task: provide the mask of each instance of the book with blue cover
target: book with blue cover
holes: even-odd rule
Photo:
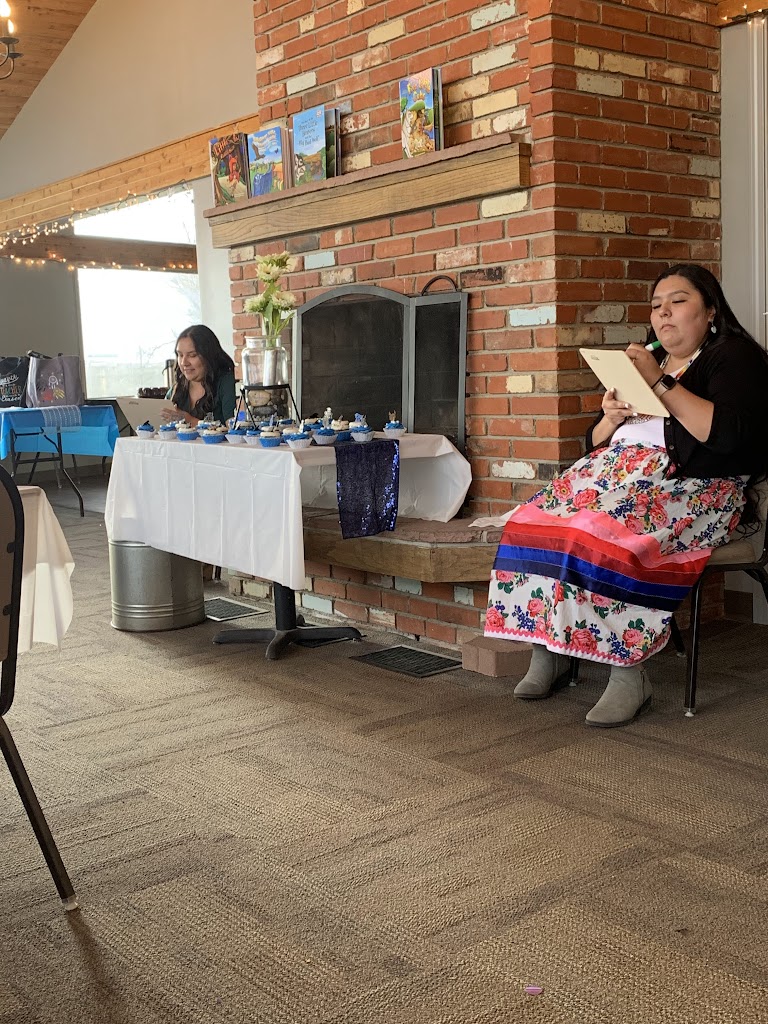
[[[325,106],[321,105],[293,115],[293,141],[294,185],[298,186],[325,180],[327,176]]]
[[[251,198],[283,190],[289,186],[291,178],[290,171],[288,135],[286,129],[278,125],[249,133],[247,137],[247,150],[250,193]]]

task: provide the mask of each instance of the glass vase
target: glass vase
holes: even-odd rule
[[[272,341],[265,336],[245,336],[245,346],[241,359],[244,385],[262,385],[266,387],[290,384],[289,353],[282,345],[279,339]]]

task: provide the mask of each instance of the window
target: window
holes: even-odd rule
[[[198,275],[130,269],[94,269],[77,270],[86,396],[93,399],[135,394],[140,387],[163,387],[165,361],[174,357],[175,339],[183,329],[201,320]],[[74,234],[156,242],[195,243],[193,196],[187,191],[76,220]]]

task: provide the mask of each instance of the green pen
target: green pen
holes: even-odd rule
[[[655,340],[650,342],[644,346],[646,350],[650,351],[654,351],[662,347],[661,341]]]

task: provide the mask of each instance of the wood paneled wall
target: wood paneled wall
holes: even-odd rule
[[[147,195],[180,183],[205,177],[209,172],[209,138],[234,130],[253,131],[260,126],[259,116],[254,114],[239,121],[198,133],[115,163],[0,201],[0,235],[21,229],[25,225],[34,226],[69,217],[73,214],[111,206],[133,195]]]

